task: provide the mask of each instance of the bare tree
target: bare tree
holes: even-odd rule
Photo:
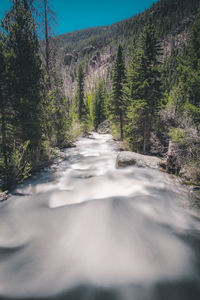
[[[39,8],[40,12],[39,14],[41,33],[41,39],[44,37],[43,43],[44,49],[43,53],[44,61],[45,66],[47,74],[50,75],[50,72],[55,51],[54,43],[53,39],[55,34],[54,33],[56,24],[56,15],[52,7],[51,2],[50,0],[37,0],[41,3],[39,3]]]

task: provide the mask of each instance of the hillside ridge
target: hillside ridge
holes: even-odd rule
[[[86,89],[88,93],[95,85],[99,78],[109,76],[116,50],[119,43],[123,45],[125,56],[128,56],[128,50],[134,42],[136,45],[150,14],[156,28],[158,36],[162,43],[163,51],[164,55],[170,55],[174,48],[183,48],[189,40],[190,34],[190,29],[200,6],[200,0],[191,0],[189,4],[187,0],[162,0],[155,3],[148,9],[143,12],[113,24],[102,26],[83,29],[56,36],[56,42],[60,53],[61,69],[65,90],[65,95],[71,98],[74,94],[76,86],[76,70],[79,63],[85,64],[86,78]]]

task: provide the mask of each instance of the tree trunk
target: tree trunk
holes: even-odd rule
[[[123,130],[123,115],[121,111],[120,116],[120,138],[123,142],[124,135]]]
[[[46,68],[48,75],[49,73],[49,41],[48,28],[48,24],[47,9],[48,11],[47,4],[47,0],[44,0],[44,14],[45,30],[45,48],[46,58],[45,56],[46,64]]]
[[[2,142],[2,151],[5,163],[6,168],[8,164],[7,156],[6,145],[6,127],[5,114],[4,109],[2,106],[2,111],[1,126]]]
[[[146,133],[147,127],[146,129],[147,123],[146,125],[147,121],[145,117],[144,126],[144,131],[143,146],[143,154],[146,154],[146,137],[147,131]]]
[[[151,127],[151,118],[147,112],[145,119],[144,126],[144,137],[143,150],[143,154],[148,154],[150,151],[150,143]]]

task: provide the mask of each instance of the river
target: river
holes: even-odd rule
[[[62,153],[63,158],[54,163],[49,169],[33,177],[17,188],[8,200],[0,204],[0,299],[48,299],[83,300],[200,300],[200,212],[189,207],[190,199],[184,188],[172,179],[169,175],[153,169],[132,167],[121,169],[115,169],[115,162],[117,154],[116,146],[111,135],[100,135],[95,132],[86,138],[82,138],[76,143],[78,147],[69,149]]]

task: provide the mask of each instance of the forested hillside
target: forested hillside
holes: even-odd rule
[[[81,50],[89,45],[95,46],[101,48],[118,41],[125,42],[134,38],[137,39],[139,33],[141,33],[148,19],[148,15],[152,14],[152,20],[157,29],[159,38],[163,38],[163,36],[170,33],[172,34],[174,31],[179,32],[184,29],[188,29],[188,25],[191,24],[193,18],[196,14],[200,4],[198,0],[187,1],[185,0],[162,0],[154,4],[153,4],[151,8],[140,14],[109,26],[105,26],[94,28],[90,28],[65,34],[58,36],[57,39],[60,47],[65,48],[65,51],[76,51]]]
[[[92,130],[97,130],[100,123],[106,119],[110,120],[112,133],[116,139],[120,139],[132,150],[140,153],[160,156],[165,159],[162,166],[165,170],[182,176],[187,183],[199,184],[200,180],[200,41],[200,16],[198,12],[200,0],[161,0],[143,13],[113,25],[87,29],[70,33],[53,38],[48,30],[48,15],[51,11],[48,7],[50,0],[40,1],[44,4],[38,8],[34,1],[14,0],[11,10],[7,12],[1,23],[0,42],[0,134],[1,159],[0,164],[0,177],[2,189],[7,189],[31,175],[34,171],[49,164],[55,157],[54,147],[65,147],[78,136]],[[45,31],[44,39],[39,43],[36,20],[41,15],[40,22]]]
[[[142,32],[150,14],[152,18],[152,21],[155,26],[158,37],[162,43],[164,54],[171,54],[172,49],[182,48],[189,40],[191,26],[197,13],[198,9],[200,5],[199,0],[194,0],[189,2],[185,0],[181,1],[162,1],[153,4],[151,8],[142,13],[131,18],[117,23],[110,26],[104,26],[95,28],[91,28],[61,35],[56,37],[57,45],[60,50],[62,71],[63,76],[65,83],[65,92],[67,96],[71,97],[75,89],[76,84],[75,80],[76,76],[77,66],[80,62],[85,64],[85,68],[88,81],[86,77],[86,87],[89,91],[95,84],[98,78],[109,76],[114,57],[119,43],[123,44],[125,58],[128,60],[128,56],[129,48],[138,41],[139,37]]]

